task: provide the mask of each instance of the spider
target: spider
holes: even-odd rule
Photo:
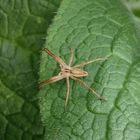
[[[98,94],[83,81],[79,78],[82,77],[88,76],[88,72],[80,69],[78,68],[94,62],[97,61],[103,60],[107,60],[109,58],[99,58],[92,60],[88,61],[72,66],[73,57],[73,53],[71,47],[70,50],[70,57],[68,66],[59,56],[58,56],[54,54],[47,48],[43,48],[42,52],[43,51],[44,51],[49,55],[57,62],[59,63],[60,67],[60,71],[58,75],[52,77],[47,80],[44,80],[40,82],[40,87],[53,83],[66,78],[66,88],[67,86],[66,94],[65,105],[65,109],[66,109],[68,101],[68,99],[70,91],[70,84],[69,80],[70,78],[79,82],[80,83],[92,93],[100,99],[105,100],[105,98],[104,98]]]

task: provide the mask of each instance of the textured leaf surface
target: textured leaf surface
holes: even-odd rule
[[[16,1],[12,0],[0,0],[0,140],[36,140],[43,139],[44,135],[44,128],[40,120],[40,116],[37,97],[38,90],[37,86],[38,80],[39,58],[39,52],[45,40],[44,39],[46,35],[46,31],[48,27],[55,12],[59,5],[59,0],[57,3],[54,1],[50,2],[46,0],[20,0]]]
[[[124,1],[130,10],[132,10],[132,11],[136,16],[140,18],[140,0],[124,0]]]
[[[120,1],[112,0],[64,0],[54,21],[48,33],[47,43],[44,45],[58,55],[68,63],[69,55],[69,48],[72,48],[74,55],[74,59],[73,64],[76,64],[86,60],[101,57],[110,57],[110,59],[104,62],[91,64],[83,68],[89,72],[89,76],[82,79],[88,84],[88,85],[96,90],[96,92],[104,96],[107,100],[106,102],[102,102],[91,94],[83,87],[76,82],[71,80],[69,103],[68,102],[67,112],[64,112],[64,106],[66,90],[65,80],[63,80],[45,87],[40,92],[40,107],[43,120],[46,126],[46,140],[122,140],[140,140],[140,45],[139,36],[140,36],[138,28],[133,19],[133,16]],[[46,79],[58,73],[59,71],[59,65],[45,53],[43,53],[40,73],[40,79]]]

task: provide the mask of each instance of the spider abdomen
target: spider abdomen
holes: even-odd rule
[[[85,71],[80,69],[72,69],[71,72],[72,75],[76,77],[81,77],[88,76],[88,72]]]

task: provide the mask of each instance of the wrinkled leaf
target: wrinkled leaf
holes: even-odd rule
[[[68,63],[69,57],[69,48],[72,48],[74,55],[73,65],[84,61],[94,59],[100,57],[110,57],[109,60],[88,65],[83,68],[89,72],[89,76],[82,79],[99,94],[103,95],[107,100],[106,102],[98,100],[96,97],[91,94],[81,85],[75,81],[70,80],[70,92],[69,101],[66,113],[64,110],[64,106],[66,90],[66,85],[64,80],[48,85],[41,89],[39,94],[40,98],[40,106],[42,119],[46,127],[46,140],[115,140],[140,140],[140,59],[140,43],[139,39],[140,33],[137,25],[132,14],[127,9],[120,1],[112,0],[63,0],[63,1],[56,17],[48,32],[47,42],[46,42],[45,46],[58,55]],[[42,53],[41,63],[40,78],[42,80],[47,79],[52,76],[57,75],[59,71],[59,65],[49,56],[45,53]]]
[[[123,0],[126,4],[131,11],[132,9],[132,11],[136,17],[140,18],[140,0]]]
[[[36,0],[18,1],[0,0],[0,140],[42,140],[44,137],[44,128],[40,120],[40,116],[38,104],[38,99],[36,95],[38,94],[38,90],[37,86],[38,84],[38,80],[39,62],[40,56],[39,52],[42,47],[45,40],[46,31],[54,15],[54,13],[57,9],[60,1],[55,2],[55,1],[50,2],[43,0]]]

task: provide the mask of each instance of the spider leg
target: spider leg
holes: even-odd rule
[[[97,97],[100,99],[105,100],[106,100],[106,99],[102,97],[98,94],[91,88],[83,81],[80,79],[72,76],[69,78],[73,78],[72,79],[77,81],[82,84],[85,88],[89,89],[91,92],[92,93]]]
[[[56,75],[58,76],[54,76],[52,77],[47,80],[42,81],[39,83],[39,87],[41,87],[45,85],[50,84],[56,82],[65,78],[65,76],[61,75]]]
[[[70,57],[69,62],[69,66],[71,66],[73,59],[73,53],[71,47],[70,49]]]
[[[64,61],[58,56],[57,56],[54,54],[48,49],[47,48],[43,48],[42,52],[43,51],[45,51],[47,53],[57,61],[60,65],[65,66],[66,65]]]
[[[69,95],[70,92],[69,87],[70,89],[69,77],[66,77],[66,85],[67,89],[66,94],[65,107],[65,111],[67,106]]]
[[[74,66],[73,65],[74,68],[81,67],[88,64],[93,63],[97,61],[108,60],[110,58],[98,58],[96,59],[84,62],[81,63]]]

